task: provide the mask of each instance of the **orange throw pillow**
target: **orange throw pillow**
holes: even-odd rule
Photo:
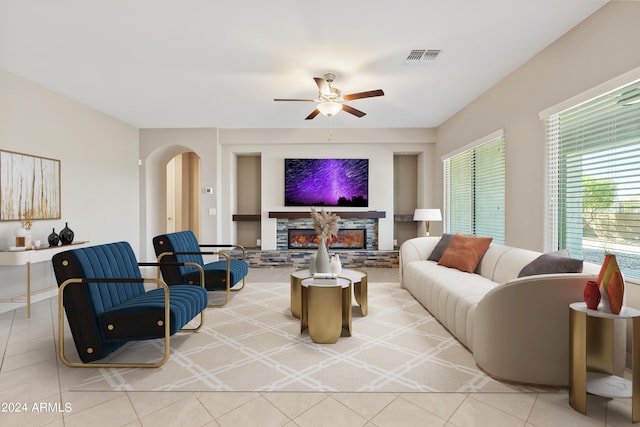
[[[492,241],[492,237],[479,237],[463,235],[457,232],[437,264],[453,268],[470,273],[473,273],[481,259],[489,247]]]

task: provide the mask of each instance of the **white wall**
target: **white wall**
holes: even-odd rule
[[[640,2],[611,2],[514,72],[501,81],[438,128],[437,158],[503,127],[506,132],[506,244],[539,251],[543,251],[544,203],[544,153],[545,147],[543,123],[539,119],[539,112],[639,66],[638,43],[640,39]],[[438,200],[442,201],[442,166],[439,161],[434,179],[438,181]]]
[[[152,237],[165,231],[166,207],[166,163],[177,154],[186,151],[194,151],[201,159],[201,240],[207,242],[236,243],[236,225],[232,220],[232,215],[237,213],[236,202],[241,195],[236,194],[237,185],[236,156],[244,154],[259,154],[261,158],[262,248],[269,251],[276,248],[275,219],[268,219],[268,211],[293,210],[284,206],[284,157],[345,157],[370,159],[370,207],[361,209],[385,211],[388,217],[380,221],[379,249],[393,249],[393,153],[419,154],[419,177],[429,176],[434,164],[435,131],[431,129],[334,129],[332,141],[328,143],[328,131],[315,129],[146,129],[140,130],[140,158],[144,161],[140,170],[141,224],[140,234],[142,259],[151,260],[155,258],[152,245]],[[429,204],[434,203],[431,179],[419,185],[418,200]],[[214,187],[214,195],[203,193],[205,187]],[[208,214],[211,208],[215,209],[216,215]]]
[[[235,180],[236,172],[235,156],[243,154],[261,154],[261,212],[262,217],[261,230],[262,248],[266,250],[276,250],[276,220],[268,218],[268,211],[308,211],[308,208],[284,207],[284,159],[288,157],[315,158],[328,157],[369,158],[369,207],[359,209],[364,211],[373,210],[386,212],[386,218],[379,220],[379,250],[393,250],[393,157],[394,153],[405,153],[418,154],[421,162],[420,172],[432,169],[435,132],[431,129],[334,129],[329,142],[329,130],[274,129],[220,129],[221,154],[220,158],[222,190],[220,215],[223,224],[220,237],[222,241],[235,241],[235,228],[230,216],[235,213],[235,202],[237,198]],[[429,202],[433,199],[432,185],[420,185],[418,200]],[[331,208],[332,213],[343,210],[353,210],[353,208]]]
[[[54,227],[58,233],[64,226],[66,220],[75,234],[75,240],[87,240],[93,243],[101,243],[118,240],[128,240],[137,252],[139,244],[138,235],[139,224],[138,205],[138,130],[133,127],[0,69],[0,149],[57,159],[61,161],[61,219],[36,221],[32,229],[33,238],[46,243],[48,235]],[[25,268],[0,267],[1,282],[0,299],[25,293]],[[43,263],[32,266],[32,286],[36,289],[52,286],[54,282],[50,263]],[[20,225],[18,221],[0,222],[0,247],[6,248],[13,241],[13,233]]]
[[[166,231],[166,166],[169,161],[178,154],[185,152],[193,152],[200,157],[201,178],[200,223],[200,235],[202,241],[211,242],[216,242],[220,225],[217,216],[208,215],[209,209],[218,209],[217,196],[220,191],[215,191],[213,195],[203,193],[206,187],[218,188],[218,162],[217,129],[141,129],[140,134],[140,157],[143,163],[140,172],[141,228],[140,226],[141,258],[150,261],[156,261],[151,238]]]

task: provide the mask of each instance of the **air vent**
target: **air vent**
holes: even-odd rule
[[[427,50],[424,54],[422,60],[425,62],[434,62],[441,52],[441,50]]]
[[[427,50],[412,50],[409,54],[406,59],[406,62],[411,63],[415,63],[420,62],[421,58],[422,58],[426,51]]]
[[[415,49],[410,52],[405,61],[405,63],[409,64],[432,63],[435,61],[441,52],[441,50],[429,49]]]

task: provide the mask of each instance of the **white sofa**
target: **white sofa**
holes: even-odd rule
[[[405,288],[464,345],[471,351],[478,366],[494,378],[519,383],[566,387],[569,383],[569,303],[583,300],[583,291],[587,280],[596,280],[600,266],[584,262],[583,273],[546,274],[517,278],[521,269],[539,256],[538,252],[492,243],[480,261],[474,274],[443,266],[427,259],[441,238],[436,236],[414,238],[403,243],[400,249],[400,285]],[[623,321],[615,329],[616,348],[624,348],[626,325]],[[616,373],[621,374],[624,369],[625,351],[616,355]]]

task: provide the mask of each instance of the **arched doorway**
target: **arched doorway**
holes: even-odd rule
[[[167,166],[176,156],[182,155],[182,178],[186,169],[195,178],[187,180],[183,178],[179,188],[188,183],[191,190],[181,192],[193,196],[189,202],[180,206],[189,206],[188,212],[192,215],[189,226],[196,232],[200,241],[216,242],[220,218],[216,215],[219,193],[215,191],[205,193],[205,187],[216,189],[217,175],[217,152],[216,148],[217,130],[213,129],[148,129],[140,131],[140,155],[142,162],[140,171],[141,219],[140,239],[141,243],[140,260],[151,261],[156,259],[152,241],[153,237],[167,232],[167,218],[176,218],[167,212],[167,198],[175,193],[168,191]],[[183,167],[187,157],[191,157],[187,167]],[[174,228],[186,228],[184,224]],[[171,206],[177,206],[176,201]],[[171,176],[175,175],[172,171]]]

